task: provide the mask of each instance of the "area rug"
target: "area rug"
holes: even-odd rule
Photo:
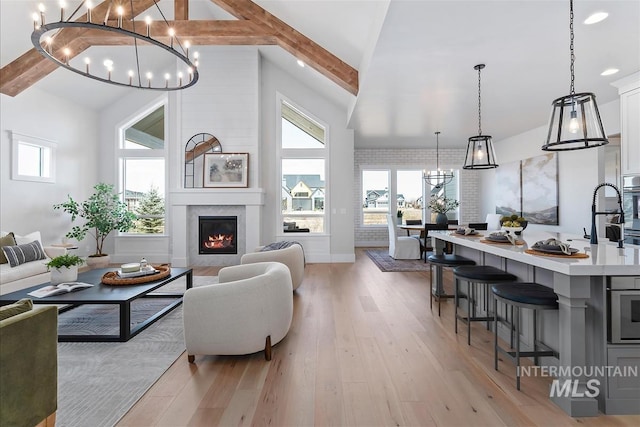
[[[56,419],[56,427],[86,427],[113,426],[142,396],[185,350],[182,321],[182,305],[127,342],[121,343],[58,343],[58,408]],[[72,324],[76,326],[84,322],[88,325],[85,329],[85,333],[91,330],[92,309],[104,310],[104,307],[88,306],[75,309],[61,315],[60,326],[66,328]],[[106,317],[96,324],[95,333],[103,333],[115,325],[109,325]],[[211,277],[194,277],[194,287],[211,282]],[[171,284],[174,291],[178,288],[184,289],[184,278]],[[150,305],[141,309],[153,309]]]
[[[369,257],[378,267],[382,272],[406,272],[429,271],[429,264],[424,262],[424,260],[396,260],[389,256],[388,249],[372,249],[366,250],[366,253]]]

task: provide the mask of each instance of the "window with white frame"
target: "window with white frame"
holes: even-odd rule
[[[386,215],[395,210],[390,208],[389,200],[392,196],[390,192],[391,187],[390,180],[390,171],[382,169],[362,169],[362,223],[364,226],[379,225],[387,225]]]
[[[326,141],[327,137],[326,127],[296,106],[286,100],[280,100],[280,147],[279,145],[281,191],[279,224],[284,232],[295,232],[324,233],[326,229],[326,203],[327,197],[326,174],[328,167],[328,153]]]
[[[53,141],[26,135],[15,132],[11,132],[12,146],[12,160],[11,177],[15,180],[54,183],[56,175],[56,153],[57,143]]]
[[[133,229],[129,230],[129,234],[148,235],[165,234],[165,169],[166,159],[165,136],[165,105],[155,107],[127,125],[121,128],[120,132],[121,138],[118,152],[120,176],[120,190],[123,200],[127,205],[128,209],[136,214],[138,218]]]

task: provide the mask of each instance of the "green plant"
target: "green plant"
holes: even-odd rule
[[[397,213],[397,218],[402,218],[403,216],[403,212],[400,210],[398,210]]]
[[[79,203],[69,196],[66,202],[54,205],[54,209],[60,209],[70,214],[72,222],[78,217],[84,218],[87,222],[80,226],[75,226],[66,234],[66,238],[84,239],[88,233],[96,239],[96,253],[89,256],[104,256],[103,247],[106,237],[114,230],[125,232],[132,228],[136,219],[136,215],[128,210],[126,204],[120,200],[119,196],[114,190],[114,185],[99,183],[94,186],[94,193],[86,201]]]
[[[433,212],[446,214],[448,212],[459,207],[459,201],[453,199],[449,199],[445,197],[440,197],[433,195],[430,199],[428,205],[429,209]]]
[[[48,262],[46,264],[48,270],[52,268],[58,269],[64,267],[70,268],[69,267],[82,265],[84,261],[81,257],[67,253],[53,258]]]

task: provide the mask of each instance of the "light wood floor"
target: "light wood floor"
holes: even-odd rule
[[[501,362],[499,372],[494,371],[492,335],[477,321],[473,326],[471,347],[467,346],[465,330],[456,336],[453,332],[453,302],[445,301],[441,318],[429,310],[428,273],[382,273],[359,248],[355,264],[311,264],[307,266],[305,281],[294,294],[294,319],[288,336],[273,348],[273,359],[268,363],[261,354],[234,357],[197,356],[194,364],[189,364],[184,353],[121,421],[117,426],[214,426],[218,425],[321,426],[556,426],[573,425],[596,426],[640,426],[639,416],[603,416],[579,419],[569,417],[548,400],[548,379],[523,377],[521,393],[515,389],[515,368],[508,362]],[[215,275],[218,268],[195,268],[195,275]],[[452,277],[447,274],[448,287]]]

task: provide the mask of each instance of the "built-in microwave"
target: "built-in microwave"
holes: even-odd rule
[[[607,293],[608,299],[608,334],[609,342],[614,343],[640,343],[640,277],[610,277]]]

